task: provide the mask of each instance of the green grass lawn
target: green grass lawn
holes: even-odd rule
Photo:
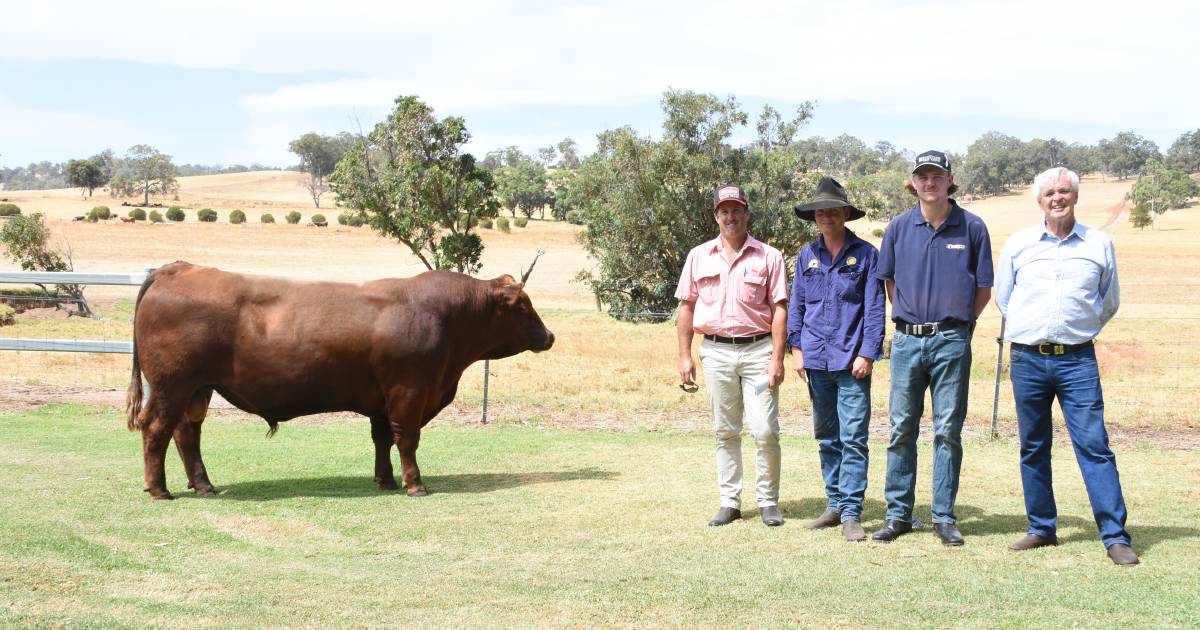
[[[245,627],[750,626],[1183,627],[1200,625],[1200,464],[1195,453],[1136,444],[1117,448],[1135,546],[1144,563],[1135,568],[1114,568],[1103,553],[1070,449],[1063,443],[1056,454],[1062,546],[1016,554],[1004,548],[1025,531],[1015,442],[968,442],[958,513],[967,545],[946,550],[926,528],[890,544],[842,542],[837,530],[807,531],[800,522],[823,508],[815,445],[802,427],[785,427],[783,505],[788,524],[768,530],[751,510],[743,522],[717,530],[704,525],[716,507],[712,438],[703,434],[582,432],[512,428],[431,428],[418,451],[431,496],[419,499],[375,490],[367,421],[284,425],[276,438],[264,439],[265,423],[211,419],[205,426],[206,460],[220,496],[193,497],[173,452],[168,461],[168,483],[179,499],[153,503],[141,491],[140,437],[124,430],[124,419],[104,407],[49,406],[27,414],[0,416],[0,627]],[[885,445],[875,440],[865,518],[868,529],[881,525]],[[928,520],[928,450],[922,450],[918,515]]]

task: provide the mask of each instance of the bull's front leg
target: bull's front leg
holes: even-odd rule
[[[375,479],[381,491],[390,491],[398,489],[394,476],[390,453],[392,447],[395,442],[390,424],[385,417],[371,417],[371,434],[375,449]]]
[[[394,440],[399,452],[404,487],[408,496],[417,497],[426,496],[428,492],[422,481],[415,454],[419,444],[420,434],[420,427],[405,427],[399,430],[393,425]]]
[[[419,444],[420,432],[425,410],[424,392],[403,387],[397,387],[391,391],[387,402],[388,418],[394,442],[399,452],[403,485],[408,496],[426,496],[428,493],[422,481],[415,454]]]

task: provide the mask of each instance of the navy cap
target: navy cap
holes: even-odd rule
[[[918,155],[915,159],[912,171],[914,173],[923,166],[933,166],[944,171],[950,172],[952,170],[948,156],[942,152],[934,150],[929,150]]]

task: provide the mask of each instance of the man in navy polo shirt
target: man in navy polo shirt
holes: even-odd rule
[[[965,418],[971,360],[970,342],[975,321],[989,301],[993,279],[990,238],[983,220],[961,208],[949,196],[957,190],[948,157],[940,151],[927,151],[917,156],[907,189],[919,199],[917,205],[891,220],[883,239],[876,277],[884,280],[896,328],[891,347],[889,407],[891,430],[885,485],[887,508],[884,525],[872,538],[887,543],[911,531],[915,494],[918,433],[926,389],[931,393],[933,424],[932,520],[934,532],[945,546],[963,545],[954,510],[962,458],[961,431]]]
[[[809,530],[840,525],[846,541],[857,542],[867,538],[860,522],[867,481],[868,450],[867,443],[871,410],[870,392],[872,364],[881,356],[885,316],[883,283],[872,276],[878,257],[877,249],[845,227],[846,222],[863,217],[865,213],[849,203],[845,189],[834,179],[826,177],[820,181],[813,201],[795,208],[798,217],[815,222],[822,236],[804,247],[798,255],[787,324],[795,371],[808,385],[813,410],[814,436],[818,440],[820,461],[827,501],[825,512],[805,525]]]

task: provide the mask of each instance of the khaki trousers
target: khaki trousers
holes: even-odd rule
[[[779,494],[781,449],[779,443],[778,404],[779,389],[768,387],[765,371],[772,353],[772,342],[769,337],[751,344],[738,345],[715,342],[705,339],[699,350],[707,390],[713,413],[716,441],[717,474],[721,506],[739,509],[743,474],[741,444],[741,434],[744,418],[756,445],[756,496],[759,507],[778,506]]]

